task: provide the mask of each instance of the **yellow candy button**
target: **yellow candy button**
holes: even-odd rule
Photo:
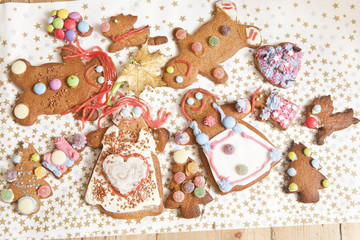
[[[199,170],[199,166],[194,162],[190,162],[187,166],[186,170],[191,173],[195,173]]]
[[[60,9],[57,13],[58,17],[62,18],[63,19],[67,18],[69,16],[69,12],[65,9]]]
[[[46,174],[47,173],[45,168],[41,166],[39,167],[37,167],[34,171],[35,176],[39,179],[44,177]]]

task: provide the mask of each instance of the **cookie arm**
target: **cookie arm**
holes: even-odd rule
[[[168,130],[164,128],[159,128],[157,129],[153,129],[152,131],[154,135],[155,140],[157,141],[157,145],[156,149],[159,153],[163,152],[168,141],[170,136],[170,134]]]
[[[87,141],[87,145],[94,148],[98,148],[102,147],[102,143],[101,143],[104,136],[108,128],[104,128],[102,129],[101,129],[93,131],[86,135]]]

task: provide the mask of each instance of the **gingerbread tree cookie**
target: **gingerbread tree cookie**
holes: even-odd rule
[[[109,22],[105,22],[101,24],[101,30],[104,36],[108,38],[112,39],[113,43],[109,46],[108,51],[112,53],[119,51],[127,47],[138,46],[146,43],[146,41],[148,45],[158,45],[163,44],[169,42],[166,36],[149,37],[150,33],[150,26],[148,26],[137,28],[133,26],[137,20],[138,16],[120,14],[119,15],[111,17]]]
[[[291,177],[289,181],[288,185],[286,189],[286,193],[299,193],[300,197],[300,201],[307,203],[315,203],[319,201],[319,189],[327,188],[330,184],[329,180],[320,172],[321,166],[318,160],[311,157],[312,151],[301,143],[292,142],[288,154],[288,158],[291,162],[287,171],[288,175]]]
[[[168,61],[164,68],[163,80],[169,86],[176,89],[185,88],[195,82],[199,73],[217,84],[221,84],[226,82],[228,78],[227,72],[219,65],[233,56],[241,49],[245,47],[257,48],[262,41],[259,29],[253,26],[242,25],[237,22],[237,11],[234,3],[227,0],[223,0],[216,3],[216,9],[214,17],[208,22],[202,25],[192,36],[183,29],[179,28],[174,29],[173,34],[179,49],[180,54]]]
[[[206,183],[205,179],[198,171],[199,167],[192,159],[188,157],[186,150],[179,150],[174,153],[174,159],[175,163],[173,164],[172,171],[174,173],[174,177],[171,182],[169,187],[171,191],[170,194],[165,202],[165,207],[172,209],[180,207],[181,212],[181,216],[185,218],[195,218],[201,215],[199,204],[207,204],[213,200],[210,194],[204,188]]]
[[[6,174],[7,180],[10,184],[9,189],[3,189],[1,193],[1,197],[4,202],[17,202],[17,209],[20,214],[27,215],[34,214],[39,211],[41,204],[40,199],[44,199],[50,197],[52,194],[52,190],[48,182],[46,182],[47,172],[45,168],[40,165],[40,156],[31,144],[25,142],[13,158],[15,166],[14,170],[8,170]]]

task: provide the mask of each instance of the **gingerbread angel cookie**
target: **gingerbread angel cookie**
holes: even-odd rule
[[[161,214],[163,210],[163,190],[161,174],[157,153],[163,151],[168,140],[169,136],[169,132],[163,128],[159,128],[166,120],[169,114],[164,113],[160,111],[156,120],[152,120],[150,116],[150,109],[144,102],[130,97],[126,97],[120,99],[115,106],[105,110],[105,115],[112,113],[113,121],[115,125],[110,127],[92,132],[87,135],[88,145],[94,147],[103,147],[96,164],[89,182],[85,198],[86,202],[97,207],[106,214],[115,218],[126,219],[140,219],[146,216],[153,216]]]
[[[199,167],[192,159],[188,157],[186,150],[179,150],[174,153],[174,159],[175,163],[173,164],[172,171],[174,175],[169,187],[171,191],[170,194],[165,202],[165,207],[173,209],[176,208],[180,208],[181,212],[181,216],[185,218],[195,218],[201,215],[199,204],[207,204],[213,200],[210,194],[205,189],[206,180],[198,171]]]
[[[280,96],[278,90],[274,89],[267,95],[265,91],[259,92],[258,89],[253,96],[254,107],[260,109],[260,112],[257,118],[260,121],[269,121],[278,128],[284,130],[291,126],[291,125],[300,109],[298,106],[286,99]]]
[[[101,24],[101,30],[104,36],[111,39],[114,42],[109,46],[108,51],[112,53],[119,51],[127,47],[138,46],[146,43],[146,41],[148,45],[158,45],[163,44],[169,42],[166,36],[149,37],[150,33],[150,26],[146,25],[148,26],[138,28],[134,28],[133,24],[134,25],[138,18],[137,16],[120,14],[119,15],[111,17],[109,22],[105,22]]]
[[[39,115],[65,114],[74,111],[78,112],[82,110],[82,120],[89,120],[98,107],[103,106],[102,102],[102,98],[107,96],[108,92],[110,92],[116,77],[115,67],[110,57],[98,47],[85,51],[79,46],[69,45],[61,48],[60,54],[63,59],[63,63],[48,63],[38,66],[32,66],[27,60],[23,59],[16,60],[11,66],[9,76],[12,81],[24,91],[20,98],[17,102],[13,111],[16,123],[26,126],[32,125],[36,122]],[[88,62],[85,65],[83,59]]]
[[[291,178],[288,184],[286,189],[286,193],[299,193],[301,201],[305,203],[315,203],[319,201],[319,194],[318,190],[323,189],[329,187],[330,183],[328,179],[319,171],[321,168],[320,162],[312,157],[311,158],[312,151],[301,143],[292,142],[288,154],[288,158],[291,162],[288,168],[287,173]]]
[[[317,128],[318,132],[316,135],[317,144],[322,146],[325,142],[326,137],[330,136],[333,132],[342,130],[351,126],[351,125],[359,123],[360,120],[354,117],[354,112],[352,108],[346,110],[342,112],[333,113],[334,109],[332,100],[330,95],[324,96],[314,99],[312,103],[306,106],[305,111],[306,117],[305,124],[308,128],[312,129]]]
[[[274,147],[264,135],[256,129],[241,119],[248,115],[250,106],[248,100],[242,99],[235,102],[222,105],[217,104],[218,97],[203,89],[192,89],[185,94],[182,100],[181,107],[182,112],[187,119],[191,121],[190,127],[176,136],[176,141],[181,144],[198,144],[200,157],[209,177],[210,182],[220,194],[226,194],[235,191],[240,191],[254,184],[267,176],[270,172],[271,168],[275,166],[280,160],[282,153]]]
[[[259,29],[253,26],[242,25],[237,22],[237,11],[234,3],[227,0],[223,0],[216,3],[216,10],[213,19],[203,25],[192,35],[188,34],[184,29],[178,28],[174,29],[173,34],[181,54],[168,61],[164,68],[163,80],[169,86],[173,88],[184,88],[196,81],[198,73],[218,84],[226,83],[228,76],[223,68],[219,64],[224,62],[233,56],[241,49],[245,47],[257,48],[262,42]]]
[[[48,182],[46,182],[47,172],[45,168],[41,166],[40,160],[40,156],[32,145],[25,142],[13,158],[15,166],[14,170],[8,170],[6,174],[7,180],[10,184],[9,189],[3,189],[1,193],[1,197],[4,202],[17,202],[17,209],[20,214],[27,215],[35,214],[39,211],[41,204],[40,199],[44,199],[52,196],[52,189]]]

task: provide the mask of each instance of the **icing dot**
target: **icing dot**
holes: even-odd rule
[[[51,16],[53,16],[57,15],[57,10],[52,10],[51,12]]]
[[[77,27],[78,31],[82,32],[80,33],[85,33],[89,31],[90,27],[88,23],[86,21],[82,21],[78,23]]]
[[[304,155],[309,156],[311,155],[312,151],[310,148],[305,148],[304,151]]]
[[[194,42],[191,47],[191,49],[194,53],[201,52],[202,50],[202,44],[199,42]]]
[[[61,29],[55,29],[55,30],[54,34],[56,38],[61,40],[65,38],[65,32]]]
[[[17,60],[19,61],[14,62],[11,67],[12,74],[13,73],[18,75],[21,74],[25,72],[27,68],[27,66],[25,62],[21,60]]]
[[[99,66],[96,67],[95,70],[97,73],[103,72],[103,67],[99,65]]]
[[[51,156],[51,161],[56,165],[61,165],[65,163],[66,159],[66,155],[63,151],[59,150],[57,150],[53,152]]]
[[[46,89],[46,85],[43,83],[36,83],[33,88],[33,90],[36,94],[41,95],[44,93],[45,93]]]
[[[223,26],[222,26],[220,31],[222,35],[226,36],[230,35],[232,30],[230,26],[226,25],[225,25]]]
[[[179,191],[175,191],[173,194],[173,198],[175,202],[179,202],[179,203],[183,201],[185,196],[183,192]]]
[[[110,24],[107,22],[105,22],[101,24],[100,28],[101,32],[103,32],[104,33],[109,31],[110,29]]]
[[[105,81],[103,76],[99,76],[97,79],[97,81],[99,84],[103,84],[104,82]]]
[[[27,117],[29,113],[29,108],[24,104],[18,104],[14,109],[14,113],[15,117],[19,119],[23,119]]]
[[[40,158],[39,154],[35,153],[31,155],[31,160],[37,162],[41,159]]]
[[[175,81],[178,83],[182,83],[183,81],[183,77],[181,76],[176,76]]]
[[[193,183],[189,181],[188,181],[184,183],[183,182],[182,188],[184,192],[188,193],[192,193],[194,191],[195,187]]]
[[[193,98],[188,98],[186,101],[188,105],[193,105],[195,101],[194,100]]]
[[[311,129],[313,129],[317,126],[317,122],[316,118],[312,117],[308,117],[305,121],[306,128],[307,127]]]
[[[72,75],[68,77],[67,80],[67,84],[71,87],[76,87],[79,83],[79,79],[76,75]]]
[[[213,74],[213,76],[217,79],[222,79],[225,75],[225,71],[220,67],[216,68],[215,68],[212,74]]]
[[[13,160],[13,162],[17,164],[18,163],[20,162],[21,158],[22,157],[18,155],[14,155]]]
[[[21,214],[28,215],[32,213],[36,210],[36,203],[35,199],[29,196],[27,196],[20,198],[18,201],[17,208],[19,213]]]
[[[68,30],[74,30],[76,26],[76,24],[74,20],[72,19],[69,19],[65,20],[64,24],[64,28]]]
[[[186,162],[188,158],[188,152],[183,149],[179,150],[178,150],[174,152],[174,156],[173,157],[175,162],[179,164],[182,164]]]
[[[289,191],[293,192],[298,190],[298,188],[297,184],[293,183],[290,183],[288,188],[289,190]]]
[[[232,188],[232,186],[230,182],[224,179],[222,179],[216,183],[218,184],[220,190],[223,192],[225,192],[225,193],[230,191]]]
[[[209,142],[209,138],[205,133],[201,133],[197,135],[196,138],[196,142],[201,145],[203,145]]]
[[[214,46],[213,47],[218,45],[220,41],[218,37],[216,36],[211,36],[208,40],[210,46]]]
[[[231,129],[235,126],[236,122],[236,121],[233,117],[229,116],[228,116],[224,118],[222,122],[225,128],[227,129]]]
[[[69,14],[69,18],[74,20],[77,21],[79,20],[81,16],[79,12],[72,12]]]
[[[69,16],[69,12],[65,9],[61,9],[57,12],[57,16],[63,19],[67,18]]]
[[[75,31],[71,29],[72,30],[67,30],[65,33],[65,39],[70,42],[74,41],[75,40],[77,36]]]
[[[52,80],[51,79],[50,85],[50,89],[55,90],[61,89],[60,88],[62,84],[61,80],[56,78]]]
[[[119,21],[116,19],[115,18],[114,23],[117,23]]]
[[[132,111],[135,116],[140,116],[142,113],[142,109],[139,107],[135,107],[135,109],[134,107]]]
[[[51,192],[51,190],[49,186],[43,185],[44,186],[40,186],[38,190],[38,195],[44,198],[45,198],[49,196],[50,196]]]
[[[186,177],[184,173],[182,172],[179,172],[175,173],[174,177],[174,181],[177,183],[181,183],[185,181]]]
[[[230,155],[234,153],[235,152],[235,148],[234,145],[230,144],[225,144],[223,148],[224,153],[228,155]]]
[[[296,175],[297,171],[293,168],[289,168],[287,171],[288,175],[292,177]]]
[[[195,188],[194,193],[195,197],[199,198],[203,198],[204,197],[206,193],[204,188],[200,187],[196,187],[198,188]]]
[[[181,132],[181,131],[175,134],[175,140],[177,144],[183,145],[187,144],[190,140],[190,139],[189,135],[185,132]]]
[[[293,161],[294,160],[298,159],[297,158],[296,154],[294,153],[296,152],[289,152],[288,154],[288,158]]]
[[[171,74],[172,73],[174,72],[174,67],[170,66],[169,65],[166,69],[166,72]]]
[[[314,159],[311,161],[312,168],[313,167],[316,169],[320,169],[321,165],[320,167],[320,162],[318,160]]]
[[[47,21],[48,24],[50,24],[53,22],[54,18],[53,17],[49,17]],[[52,25],[48,25],[50,26]]]
[[[322,182],[322,186],[326,188],[330,186],[330,183],[328,179],[324,179]]]
[[[205,185],[205,178],[202,176],[197,176],[193,181],[194,185],[197,187],[201,187]]]
[[[248,167],[246,165],[242,164],[241,164],[237,166],[236,167],[236,171],[239,175],[243,175],[242,176],[247,174],[248,172]]]
[[[3,201],[9,203],[13,201],[14,197],[13,191],[10,189],[3,189],[1,193],[1,197]]]
[[[52,25],[53,25],[55,29],[62,29],[64,25],[64,23],[63,19],[59,18],[55,18],[53,21]]]
[[[49,25],[47,26],[47,30],[49,33],[53,32],[54,28],[53,25]]]
[[[182,29],[178,29],[175,34],[175,37],[179,40],[184,39],[186,36],[186,31]]]
[[[313,115],[314,114],[317,114],[321,112],[321,106],[319,105],[315,105],[312,110]]]
[[[45,175],[46,177],[46,173],[47,173],[45,168],[40,166],[41,167],[37,167],[34,171],[35,176],[39,179],[44,177]]]
[[[128,117],[130,114],[130,110],[128,108],[124,108],[123,110],[122,108],[121,115],[124,117]]]
[[[195,97],[197,100],[201,100],[203,98],[203,94],[201,92],[197,92],[195,95]]]
[[[199,169],[199,166],[194,162],[189,162],[191,163],[187,164],[186,171],[191,174],[192,174],[196,173]]]
[[[8,182],[12,182],[16,180],[17,178],[17,171],[12,169],[10,171],[9,169],[6,173],[6,177]]]

